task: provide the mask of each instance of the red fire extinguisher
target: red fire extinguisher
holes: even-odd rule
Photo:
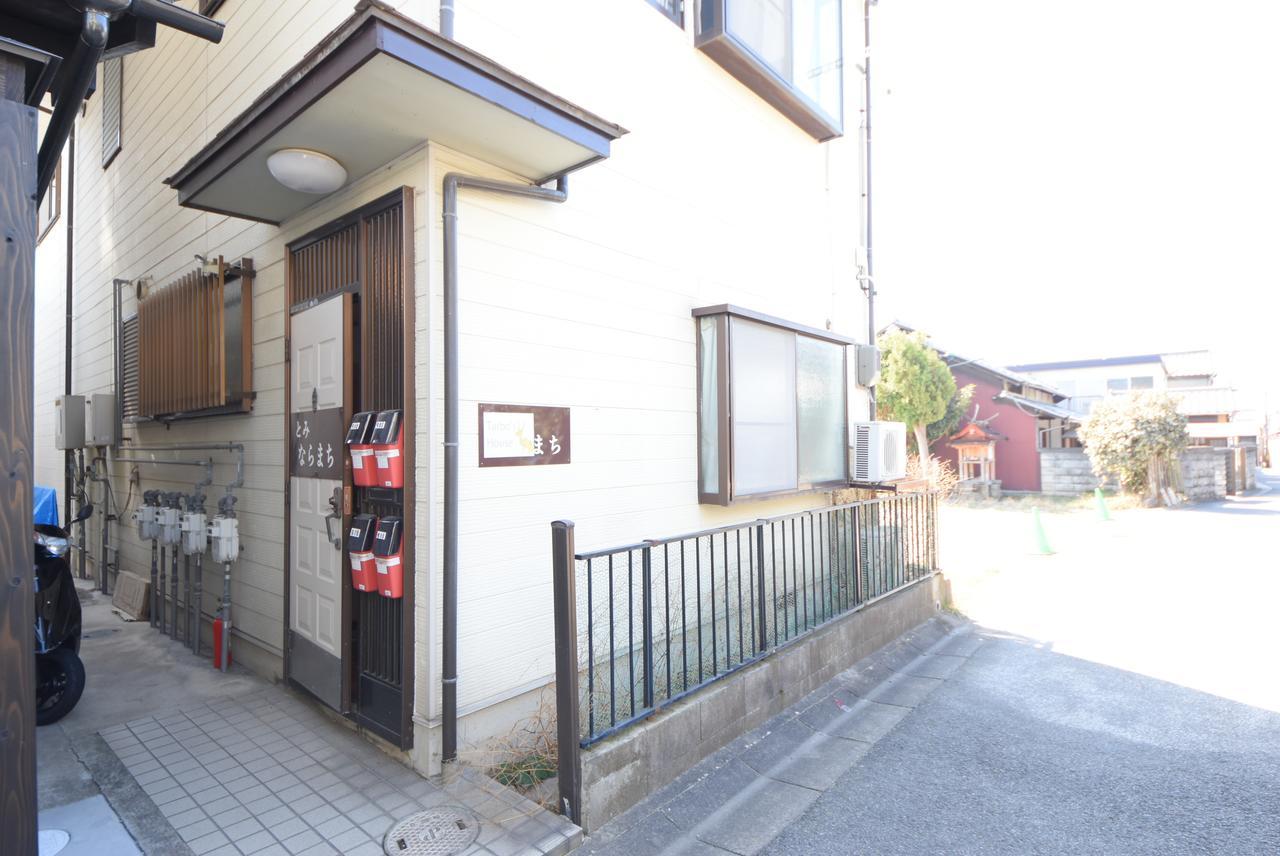
[[[227,664],[223,665],[223,654],[224,648],[223,641],[224,629],[229,634],[229,622],[225,622],[220,614],[213,622],[213,645],[214,669],[225,670],[231,663],[230,645],[225,646]]]

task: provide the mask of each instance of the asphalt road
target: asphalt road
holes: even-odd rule
[[[983,642],[973,655],[760,852],[774,854],[1280,854],[1280,687],[1274,612],[1280,581],[1280,478],[1263,478],[1271,493],[1182,509],[1125,511],[1106,524],[1087,512],[1044,516],[1055,556],[1035,557],[1027,514],[962,509],[943,521],[954,561],[947,567],[960,606],[978,622]]]

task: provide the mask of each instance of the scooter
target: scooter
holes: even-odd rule
[[[83,692],[86,680],[84,667],[78,655],[82,630],[81,606],[66,556],[70,542],[68,531],[49,524],[35,524],[35,642],[37,674],[36,703],[37,725],[42,726],[57,722],[75,707]],[[81,523],[93,513],[93,505],[87,503],[81,506],[71,525]]]

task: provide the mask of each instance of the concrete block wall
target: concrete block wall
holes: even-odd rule
[[[1082,448],[1040,449],[1041,489],[1042,493],[1053,495],[1068,495],[1073,496],[1092,491],[1100,485],[1100,481],[1093,472],[1090,460]]]
[[[1191,502],[1209,501],[1226,496],[1228,491],[1228,473],[1231,450],[1207,447],[1191,447],[1184,450],[1180,456],[1181,486],[1182,492]]]
[[[1245,490],[1252,490],[1257,487],[1256,476],[1256,470],[1258,466],[1258,451],[1256,446],[1244,446],[1245,469]]]
[[[775,651],[772,655],[654,714],[651,718],[582,752],[583,830],[594,830],[672,780],[706,756],[766,721],[843,671],[932,617],[947,593],[944,578],[937,573],[857,611],[845,615]]]

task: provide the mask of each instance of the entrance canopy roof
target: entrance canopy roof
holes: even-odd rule
[[[288,189],[270,175],[266,159],[280,149],[305,147],[336,159],[346,170],[349,182],[357,180],[428,139],[462,151],[540,184],[608,156],[611,142],[624,134],[625,130],[565,101],[478,54],[426,28],[375,0],[360,0],[354,14],[310,52],[165,183],[178,190],[180,205],[278,224],[319,200],[319,196]]]

